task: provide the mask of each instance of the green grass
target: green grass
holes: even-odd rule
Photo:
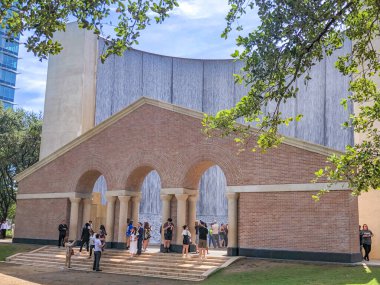
[[[204,285],[212,285],[210,284],[225,285],[237,284],[242,285],[247,284],[262,285],[294,285],[298,284],[307,285],[327,285],[331,284],[336,285],[348,285],[361,284],[378,285],[380,281],[380,267],[375,267],[365,268],[361,266],[327,265],[322,265],[278,262],[260,261],[251,261],[252,267],[250,271],[248,267],[242,272],[230,272],[239,268],[238,264],[234,265],[231,269],[228,268],[215,274],[201,284]]]
[[[37,245],[17,244],[0,244],[0,261],[5,261],[5,258],[9,256],[13,255],[17,253],[29,251],[33,250],[39,247],[41,247],[41,245]]]

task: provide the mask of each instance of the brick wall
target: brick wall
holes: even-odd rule
[[[68,226],[69,224],[70,203],[68,199],[35,199],[33,200],[18,200],[17,205],[17,212],[15,222],[15,235],[17,238],[44,239],[58,239],[59,233],[57,228],[64,218]]]
[[[311,198],[312,192],[287,192],[265,193],[241,193],[238,204],[238,237],[239,247],[244,248],[269,249],[282,249],[300,251],[357,253],[359,248],[358,233],[358,222],[357,199],[351,195],[349,191],[332,191],[321,198],[321,202],[316,202]]]

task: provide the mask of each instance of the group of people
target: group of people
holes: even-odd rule
[[[80,247],[79,252],[82,252],[83,246],[86,245],[86,249],[89,254],[89,258],[91,258],[92,254],[93,251],[94,253],[93,271],[101,271],[99,267],[100,263],[101,254],[104,249],[105,245],[105,238],[107,234],[105,227],[101,225],[98,232],[95,232],[93,228],[92,222],[91,220],[85,224],[82,229]],[[64,246],[66,249],[66,261],[65,265],[69,268],[71,268],[71,257],[74,253],[73,247],[75,246],[76,240],[69,241],[68,232],[68,227],[64,220],[58,227],[59,235],[58,243],[58,247]]]
[[[126,238],[127,244],[126,248],[130,253],[130,257],[134,257],[136,255],[141,255],[141,253],[146,251],[148,247],[150,241],[151,235],[151,230],[152,230],[150,225],[148,222],[144,222],[144,225],[140,222],[137,223],[137,225],[134,225],[132,220],[127,219],[127,223]]]
[[[197,252],[202,260],[206,258],[206,253],[208,253],[208,248],[212,243],[215,248],[227,247],[228,243],[228,225],[219,224],[215,221],[211,225],[210,230],[205,222],[197,220],[194,226],[195,232],[195,240],[193,243],[190,230],[188,225],[183,225],[182,235],[183,239],[182,255],[184,258],[188,257],[190,244],[194,243],[196,247]],[[88,258],[92,257],[94,251],[93,271],[102,271],[99,267],[101,255],[105,247],[105,240],[107,233],[103,224],[96,233],[94,229],[91,219],[82,228],[79,252],[80,255],[84,246],[89,254]],[[148,222],[134,224],[132,220],[128,219],[126,230],[126,249],[129,250],[131,259],[136,255],[140,255],[147,250],[150,240],[152,232],[152,228]],[[69,241],[68,234],[68,227],[63,220],[58,227],[59,234],[58,243],[58,247],[62,246],[66,248],[66,266],[71,269],[71,257],[74,253],[75,240]],[[175,227],[170,217],[162,226],[160,230],[164,237],[164,252],[168,253],[170,249]]]
[[[206,222],[200,220],[195,222],[195,239],[194,243],[196,247],[196,250],[202,260],[206,258],[206,253],[208,253],[208,249],[212,242],[214,248],[227,247],[228,243],[228,224],[224,225],[224,224],[219,225],[216,221],[213,222],[209,230]],[[174,225],[171,218],[168,218],[167,222],[163,224],[162,228],[164,235],[164,251],[165,253],[169,252],[175,226]],[[188,225],[183,225],[183,230],[181,234],[183,239],[182,244],[182,257],[184,258],[188,257],[189,249],[190,244],[192,244],[192,239],[190,231]]]
[[[363,226],[362,228],[360,224],[359,227],[359,233],[360,247],[360,251],[362,255],[364,260],[369,261],[369,254],[371,251],[372,237],[374,236],[371,230],[369,230],[367,224],[363,224]],[[363,257],[362,249],[364,249],[364,255]]]

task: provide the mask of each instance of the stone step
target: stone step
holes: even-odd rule
[[[171,260],[174,258],[181,258],[182,256],[181,254],[171,253],[148,252],[144,252],[141,256],[160,256],[160,258],[167,258]],[[112,255],[113,257],[120,256],[129,256],[129,252],[121,250],[104,250],[106,251],[102,252],[102,256]],[[51,253],[57,254],[62,253],[60,254],[65,254],[65,250],[56,250],[44,249],[37,252],[40,253],[46,253],[53,254]],[[222,256],[218,257],[212,256],[207,257],[211,260],[216,260],[220,261],[221,260],[225,261],[229,260],[229,257]],[[198,256],[198,254],[192,253],[191,252],[190,256]],[[82,250],[82,254],[87,254],[87,252]],[[78,250],[76,248],[74,249],[77,254]]]
[[[159,256],[152,256],[148,257],[144,255],[137,256],[131,259],[129,256],[117,256],[117,257],[109,255],[102,255],[102,260],[106,260],[113,263],[126,262],[129,260],[136,260],[149,262],[156,263],[160,263],[164,264],[170,261],[170,265],[179,264],[184,264],[182,263],[191,264],[197,264],[200,262],[199,257],[195,256],[187,258],[182,258],[182,256],[174,258],[168,259],[164,259]],[[29,256],[41,258],[60,258],[65,259],[65,254],[57,254],[53,255],[45,254],[38,252],[31,254],[24,254],[25,256]],[[219,266],[225,262],[225,260],[219,261],[216,259],[207,259],[201,262],[204,264]],[[84,255],[78,256],[76,255],[72,258],[77,259],[88,259],[88,255]]]
[[[206,270],[208,270],[212,268],[216,268],[218,266],[210,266],[202,264],[197,264],[197,266],[190,267],[185,264],[181,264],[185,266],[178,265],[175,267],[170,264],[154,266],[150,263],[128,263],[110,264],[105,260],[101,259],[101,265],[112,268],[127,269],[132,268],[149,270],[153,268],[157,268],[170,270],[176,272],[190,272],[194,273],[201,274]],[[31,262],[52,263],[57,264],[64,265],[65,261],[65,258],[59,259],[46,259],[22,256],[19,256],[12,261],[23,262],[28,262],[33,263]],[[72,264],[74,265],[91,267],[93,263],[93,260],[87,259],[86,260],[82,259],[72,259]]]
[[[186,271],[181,272],[162,270],[151,270],[131,268],[120,268],[112,266],[108,266],[101,263],[101,268],[103,272],[110,273],[116,273],[130,275],[149,276],[156,277],[173,279],[190,280],[198,281],[203,280],[202,273],[194,273]],[[9,263],[37,266],[51,267],[56,268],[64,268],[64,262],[46,262],[35,260],[26,260],[19,258],[11,261]],[[92,271],[92,265],[82,264],[77,264],[72,262],[72,269],[82,271]]]
[[[196,281],[200,281],[206,278],[210,273],[222,267],[224,267],[235,260],[227,257],[209,256],[207,260],[200,260],[198,254],[190,254],[190,258],[182,258],[182,254],[171,253],[145,252],[141,255],[130,259],[129,251],[109,249],[102,252],[101,265],[101,269],[106,273],[110,273],[132,275],[154,277],[181,280]],[[56,247],[46,246],[28,253],[21,253],[11,257],[7,258],[7,262],[27,265],[49,267],[60,268],[64,268],[66,251],[64,248],[59,249]],[[74,255],[71,260],[72,266],[72,270],[92,271],[93,259],[89,259],[86,250],[80,255]],[[79,248],[75,248],[75,252],[79,253]]]

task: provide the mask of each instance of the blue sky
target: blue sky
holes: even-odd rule
[[[220,36],[225,26],[225,16],[228,11],[227,0],[179,0],[179,7],[172,12],[170,17],[163,24],[159,25],[153,24],[145,30],[141,32],[140,43],[133,48],[160,54],[180,57],[193,58],[207,58],[212,59],[229,58],[231,53],[236,49],[235,42],[236,33],[231,35],[227,40],[221,38]],[[21,44],[19,53],[20,59],[18,65],[18,72],[21,72],[17,77],[15,100],[16,106],[37,112],[43,112],[46,80],[47,68],[47,61],[41,62],[30,53],[26,52],[25,48]],[[244,26],[247,32],[258,25],[258,18],[255,13],[251,13],[244,18],[241,22]]]

